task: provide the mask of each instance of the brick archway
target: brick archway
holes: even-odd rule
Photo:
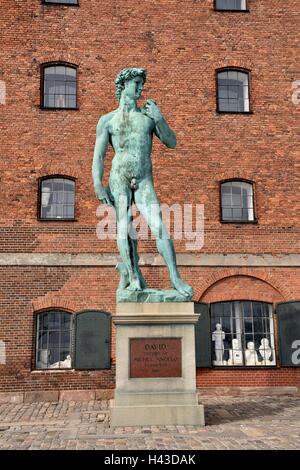
[[[258,300],[263,300],[272,302],[283,301],[291,298],[291,294],[287,287],[283,286],[279,286],[277,281],[272,274],[254,273],[249,269],[229,268],[220,272],[211,274],[199,287],[195,293],[195,299],[201,301],[209,298],[208,293],[210,291],[211,297],[219,298],[227,296],[227,300],[233,300],[234,295],[240,297],[243,293],[243,298],[247,299],[254,295]],[[211,290],[218,286],[220,290],[219,294],[215,291]],[[234,293],[232,288],[235,284],[237,288],[236,288]],[[259,286],[259,292],[255,293],[255,292]],[[222,280],[223,282],[222,288],[221,286]],[[257,298],[260,294],[260,299]],[[253,286],[253,289],[249,287]]]

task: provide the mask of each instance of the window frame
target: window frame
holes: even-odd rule
[[[73,357],[74,327],[74,312],[71,311],[64,308],[56,307],[57,308],[52,307],[46,308],[42,310],[35,312],[34,317],[34,324],[35,328],[34,343],[32,361],[32,365],[31,372],[45,372],[47,373],[52,372],[61,372],[74,371],[73,363],[74,361]],[[39,323],[38,325],[39,320],[39,316],[46,313],[49,314],[53,313],[57,313],[61,314],[62,313],[70,315],[70,349],[71,363],[71,367],[60,368],[38,368],[37,365],[38,351]]]
[[[59,2],[53,2],[45,0],[41,0],[41,4],[47,6],[62,6],[75,7],[79,7],[80,5],[80,0],[77,0],[77,3],[68,3],[62,0],[62,1],[58,3]]]
[[[258,223],[257,213],[256,208],[257,204],[256,203],[256,185],[254,181],[249,180],[242,178],[231,178],[219,181],[219,206],[220,210],[219,215],[219,219],[220,223],[225,224],[238,224],[236,225],[245,224],[252,224],[257,225]],[[235,219],[236,220],[223,220],[222,215],[222,185],[225,183],[229,183],[232,182],[238,182],[247,183],[252,185],[253,201],[253,220],[246,220],[248,221]]]
[[[252,75],[251,70],[241,67],[230,66],[226,67],[222,67],[215,70],[216,97],[216,110],[217,114],[224,115],[228,114],[229,115],[245,115],[245,116],[253,114],[252,99]],[[220,72],[233,71],[242,72],[248,75],[248,86],[249,98],[248,96],[249,102],[249,111],[224,111],[219,109],[219,87],[218,76]]]
[[[71,63],[63,61],[53,61],[51,62],[44,63],[40,65],[40,109],[44,111],[79,111],[78,98],[78,83],[79,69],[78,65]],[[63,66],[75,69],[76,71],[76,107],[49,107],[44,105],[44,91],[45,73],[45,69],[49,68],[54,66]]]
[[[279,357],[278,336],[278,326],[277,322],[275,306],[272,302],[267,302],[259,300],[250,299],[235,299],[233,300],[227,300],[209,303],[210,332],[210,336],[212,335],[211,322],[211,305],[215,304],[229,302],[227,303],[242,302],[258,302],[266,304],[272,309],[272,315],[274,331],[274,353],[275,365],[252,365],[248,366],[244,364],[245,365],[227,365],[217,366],[213,364],[213,349],[211,346],[211,370],[232,370],[264,370],[268,369],[272,370],[281,368]],[[244,350],[243,352],[243,361],[244,359]]]
[[[58,174],[54,174],[56,175],[49,175],[41,177],[38,180],[38,186],[37,209],[37,220],[43,222],[75,222],[77,221],[76,212],[76,178],[69,176]],[[41,215],[42,192],[42,184],[44,180],[53,179],[54,179],[57,178],[69,180],[74,182],[74,217],[72,218],[42,218]]]
[[[223,9],[217,8],[217,0],[214,0],[213,8],[214,6],[214,11],[224,13],[250,13],[249,4],[249,0],[246,0],[246,8],[244,9],[239,10],[233,9]]]

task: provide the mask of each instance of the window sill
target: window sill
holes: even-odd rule
[[[249,224],[254,225],[258,225],[258,219],[256,219],[252,221],[246,221],[232,220],[228,221],[224,220],[220,220],[220,223],[223,224],[229,224],[242,225]]]
[[[237,10],[227,9],[220,9],[214,8],[215,13],[216,12],[225,13],[250,13],[250,10],[248,9]]]
[[[72,222],[76,222],[79,220],[74,218],[75,219],[67,218],[69,219],[57,218],[38,218],[37,220],[40,222]]]
[[[224,111],[216,110],[217,114],[222,115],[252,115],[254,114],[253,111],[235,111]]]
[[[54,3],[43,1],[42,4],[42,6],[63,6],[74,7],[78,7],[80,6],[79,3],[69,4],[71,3],[66,3],[62,1],[61,3]]]
[[[259,370],[264,369],[262,370],[272,369],[272,370],[276,369],[280,369],[280,365],[264,366],[260,365],[262,366],[212,366],[211,369],[214,370],[228,370],[226,369],[235,370]]]
[[[65,108],[48,107],[40,106],[39,109],[43,111],[79,111],[79,107],[73,108],[63,107]]]
[[[45,369],[31,370],[32,375],[33,374],[50,373],[60,373],[71,372],[75,372],[75,369],[71,368],[60,369],[56,369],[52,368],[54,369]]]

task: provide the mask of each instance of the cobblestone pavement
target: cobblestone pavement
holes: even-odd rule
[[[135,450],[140,449],[162,450],[249,449],[300,449],[300,397],[275,397],[230,397],[202,398],[201,401],[205,406],[206,424],[205,428],[190,426],[154,426],[134,428],[128,427],[110,429],[109,424],[108,402],[102,401],[19,404],[0,404],[0,449],[79,449]]]

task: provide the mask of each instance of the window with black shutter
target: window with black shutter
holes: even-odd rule
[[[111,349],[111,317],[108,313],[97,311],[84,311],[76,314],[75,321],[75,334],[74,357],[74,369],[110,369]]]
[[[294,301],[277,304],[276,309],[279,334],[279,350],[281,366],[294,367],[300,367],[300,301]]]
[[[211,342],[209,306],[210,305],[202,302],[195,302],[195,313],[200,315],[198,321],[195,326],[195,336],[196,358],[196,367],[209,368],[212,366],[211,353]]]

